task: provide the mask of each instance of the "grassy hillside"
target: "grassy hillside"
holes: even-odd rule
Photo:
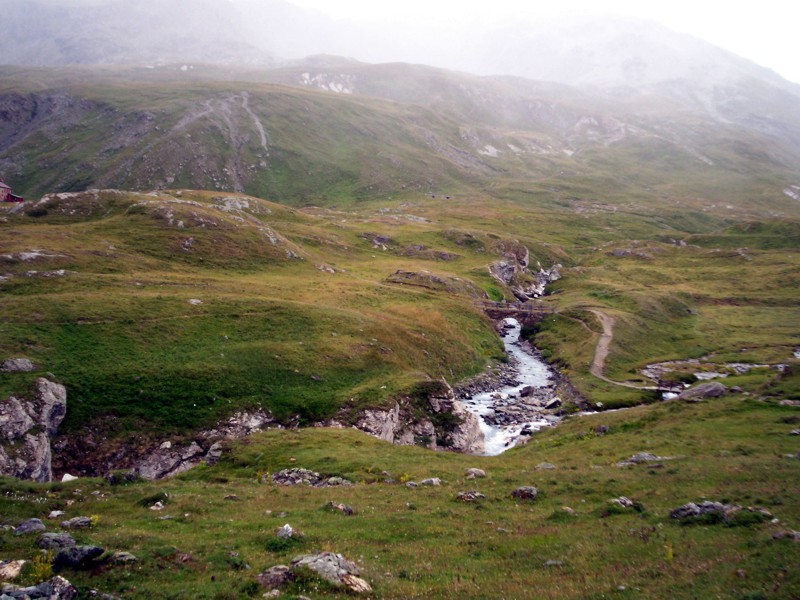
[[[433,192],[452,196],[479,193],[495,197],[519,197],[528,202],[540,190],[564,198],[603,202],[660,212],[666,203],[675,211],[702,210],[715,203],[720,213],[731,210],[752,215],[798,215],[800,207],[782,191],[798,181],[796,148],[788,140],[741,125],[721,123],[654,98],[628,103],[562,86],[504,78],[482,78],[410,65],[362,65],[354,64],[272,71],[199,66],[184,72],[174,65],[150,69],[69,69],[65,71],[4,67],[0,72],[0,110],[6,116],[0,125],[0,170],[21,194],[34,197],[53,191],[80,191],[94,187],[144,190],[181,187],[242,192],[297,206],[312,204],[347,206],[360,202]],[[349,95],[299,85],[305,75],[350,85]]]
[[[47,486],[3,482],[0,502],[5,523],[45,514],[51,509],[66,509],[67,516],[96,514],[98,524],[75,535],[82,541],[98,544],[109,551],[128,550],[140,559],[132,566],[106,566],[92,573],[67,571],[63,574],[82,589],[93,588],[131,598],[242,598],[262,596],[254,576],[265,568],[290,561],[295,555],[323,550],[341,552],[358,563],[378,598],[561,598],[795,598],[800,591],[797,541],[772,539],[774,532],[798,527],[800,462],[782,456],[798,449],[788,434],[797,410],[732,396],[700,405],[668,404],[569,420],[557,429],[536,436],[529,445],[491,459],[390,446],[354,431],[317,429],[263,434],[234,445],[218,466],[198,469],[166,482],[111,487],[101,480]],[[676,506],[704,499],[767,508],[779,522],[681,525],[668,515]],[[297,466],[352,479],[357,485],[345,488],[282,487],[259,482],[262,475]],[[35,552],[31,537],[18,537],[0,531],[3,556],[31,558]],[[346,597],[312,579],[289,587],[281,597]],[[664,457],[655,464],[621,468],[615,464],[642,450]],[[540,496],[533,502],[515,501],[509,494],[519,485],[536,485]],[[426,477],[442,477],[443,486],[414,489],[384,479],[419,481]],[[302,539],[281,543],[274,534],[286,522],[305,534]],[[474,488],[487,497],[475,505],[456,501],[457,494]],[[352,517],[324,510],[326,502],[347,503],[356,511]],[[465,482],[464,469],[476,466],[486,470],[487,478]],[[623,495],[636,502],[637,509],[615,509],[609,501]],[[146,507],[167,493],[166,509],[155,513]],[[603,424],[608,433],[594,433]]]

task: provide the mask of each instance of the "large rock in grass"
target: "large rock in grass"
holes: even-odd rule
[[[32,518],[23,522],[14,529],[14,535],[16,536],[45,531],[46,527],[40,519],[36,518]]]
[[[0,475],[5,475],[42,482],[52,481],[52,455],[49,437],[55,435],[66,414],[67,396],[65,386],[40,378],[36,381],[32,401],[12,396],[0,403]]]
[[[21,358],[13,358],[11,359],[5,359],[0,365],[0,372],[30,372],[35,370],[35,366],[29,359]]]
[[[63,549],[58,552],[53,560],[53,568],[57,571],[64,568],[81,569],[91,567],[96,559],[104,553],[104,549],[100,547],[89,545],[82,545]]]
[[[717,398],[722,396],[728,391],[726,386],[719,382],[706,382],[693,387],[686,390],[677,396],[677,399],[688,402],[700,402],[705,399],[710,398]]]
[[[291,570],[294,574],[305,569],[313,573],[334,586],[344,588],[351,592],[358,593],[369,593],[373,590],[368,583],[359,577],[360,572],[356,564],[340,554],[329,552],[305,555],[292,559]]]

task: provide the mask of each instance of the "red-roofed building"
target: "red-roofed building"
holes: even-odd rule
[[[5,202],[22,202],[24,199],[11,193],[11,187],[4,182],[0,179],[0,201]]]

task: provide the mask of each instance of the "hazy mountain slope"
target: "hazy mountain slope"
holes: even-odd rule
[[[481,78],[414,65],[364,65],[327,59],[320,65],[272,71],[203,67],[184,72],[175,67],[132,70],[29,71],[5,68],[0,75],[0,169],[20,192],[30,195],[95,187],[142,189],[176,186],[241,191],[290,203],[335,203],[405,194],[414,191],[453,193],[492,189],[495,195],[523,196],[534,190],[556,190],[566,198],[599,193],[611,194],[622,205],[656,208],[664,202],[695,207],[723,202],[739,209],[777,215],[800,208],[783,191],[800,180],[796,166],[800,155],[789,137],[734,123],[717,122],[658,98],[643,98],[635,105],[557,85],[510,78]],[[269,84],[263,79],[309,86],[311,91]]]
[[[241,19],[228,5],[217,0],[143,0],[135,2],[114,2],[80,5],[45,3],[28,0],[5,0],[3,8],[3,18],[0,22],[0,61],[4,64],[31,65],[118,64],[187,60],[217,62],[250,62],[269,58],[243,37]]]

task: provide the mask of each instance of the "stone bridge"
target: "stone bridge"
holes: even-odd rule
[[[523,325],[531,325],[542,321],[546,315],[556,312],[552,307],[541,302],[534,301],[520,302],[495,302],[486,300],[482,300],[475,304],[496,322],[509,317],[516,319]]]

